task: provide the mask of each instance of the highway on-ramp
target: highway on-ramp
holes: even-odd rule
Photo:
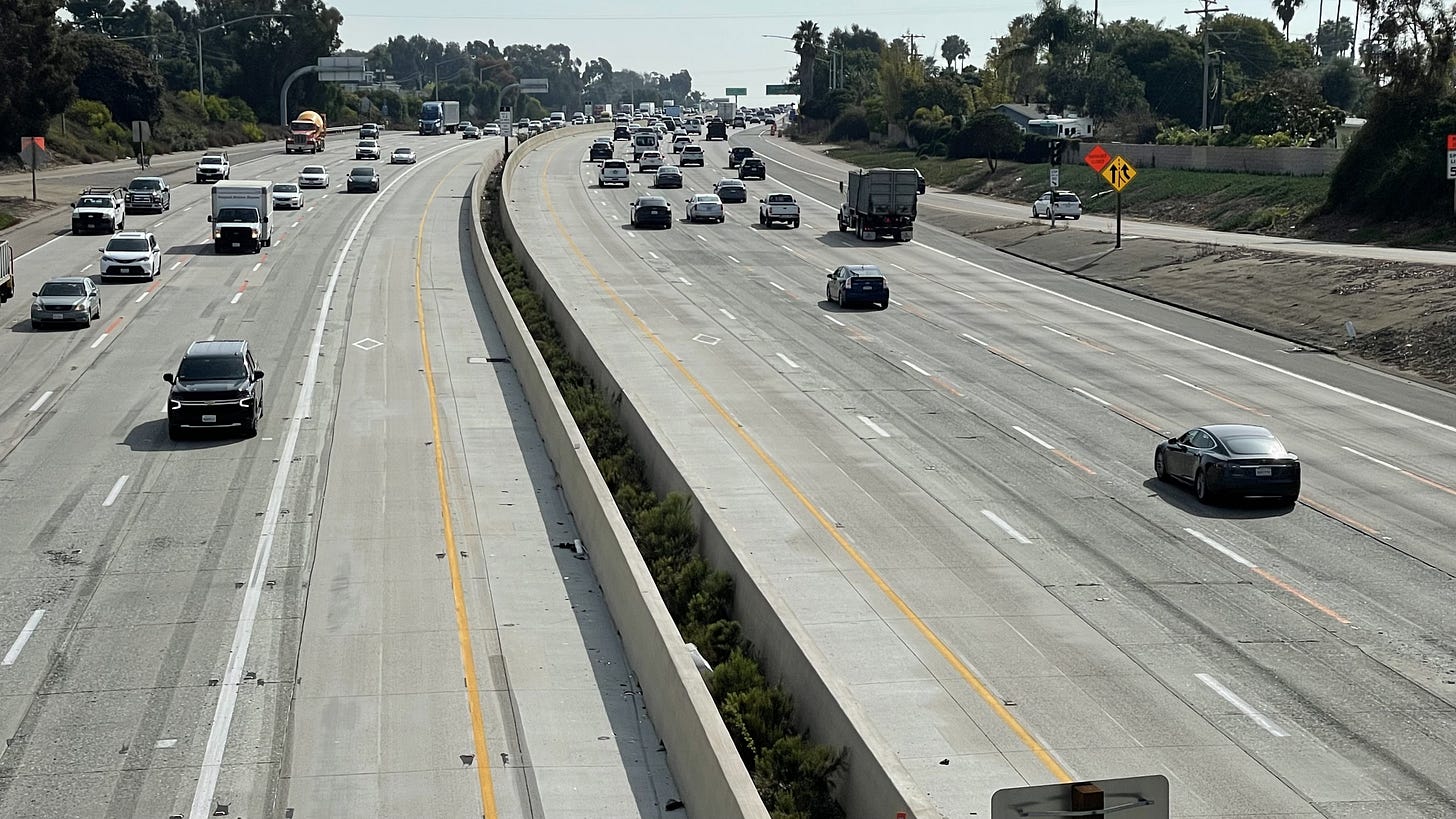
[[[670,230],[636,230],[627,223],[631,199],[653,191],[643,173],[625,190],[598,188],[585,134],[546,143],[526,155],[507,195],[525,245],[623,390],[656,431],[701,502],[734,531],[739,550],[791,609],[906,777],[944,816],[987,815],[994,790],[1023,784],[1161,773],[1173,783],[1173,816],[1435,816],[1456,813],[1456,609],[1451,606],[1456,565],[1456,403],[1450,395],[1028,264],[947,232],[919,225],[914,243],[865,243],[836,230],[837,182],[798,152],[752,130],[734,137],[769,159],[769,180],[750,183],[749,205],[729,205],[726,224],[685,224],[683,199],[726,175],[726,144],[708,141],[709,167],[685,169],[685,189],[663,191],[680,216]],[[1205,505],[1151,476],[1153,445],[1192,426],[1224,420],[1270,426],[1304,463],[1304,499],[1293,508],[1263,504]],[[894,302],[887,311],[842,310],[824,300],[825,274],[844,263],[877,263],[889,276]],[[799,230],[758,226],[756,198],[777,189],[796,193],[805,211]]]
[[[500,142],[388,133],[384,145],[415,147],[418,165],[378,164],[384,188],[377,194],[343,192],[343,173],[358,163],[344,144],[316,156],[263,155],[232,176],[291,180],[304,163],[329,166],[334,184],[306,194],[302,210],[275,212],[275,241],[260,254],[218,255],[211,248],[207,185],[178,184],[170,213],[128,218],[128,228],[155,231],[164,249],[162,275],[153,282],[102,283],[103,317],[89,328],[31,331],[27,297],[0,306],[0,483],[5,501],[5,536],[0,545],[0,817],[250,816],[661,816],[678,794],[590,567],[575,548],[576,529],[481,293],[468,245],[470,181],[500,157]],[[264,373],[264,423],[253,439],[169,440],[164,381],[191,341],[246,337]],[[28,292],[53,275],[95,275],[102,237],[62,234],[21,248],[18,290]]]

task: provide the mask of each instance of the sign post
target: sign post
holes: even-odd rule
[[[137,163],[141,168],[149,167],[149,159],[146,144],[151,139],[151,134],[149,122],[142,120],[136,120],[131,122],[132,141],[138,145]]]
[[[1446,139],[1447,155],[1447,180],[1456,180],[1456,134],[1448,134]],[[1453,184],[1453,209],[1456,209],[1456,184]]]
[[[747,87],[727,87],[725,90],[725,95],[734,97],[734,106],[736,111],[738,104],[738,97],[747,95]]]
[[[1134,167],[1121,156],[1114,157],[1098,144],[1087,155],[1084,160],[1092,169],[1100,174],[1114,189],[1116,198],[1115,203],[1115,248],[1121,248],[1121,192],[1133,179],[1137,173]]]
[[[20,147],[20,159],[30,168],[32,179],[32,199],[37,201],[36,171],[39,166],[49,161],[44,136],[35,136],[33,137],[22,137]]]

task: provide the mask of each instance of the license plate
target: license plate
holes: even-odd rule
[[[217,416],[214,414],[205,414],[201,416],[201,423],[217,423]]]
[[[1266,466],[1261,466],[1255,468],[1255,475],[1258,477],[1268,477],[1272,475],[1272,467]]]
[[[233,242],[231,243],[232,247],[240,247],[240,243],[238,242]]]

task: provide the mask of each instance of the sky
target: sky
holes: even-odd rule
[[[887,40],[907,32],[925,36],[916,41],[919,52],[937,54],[945,36],[956,33],[971,45],[970,64],[981,65],[987,50],[1015,16],[1037,11],[1037,0],[910,0],[867,2],[863,0],[737,0],[711,3],[700,0],[649,0],[645,3],[593,0],[546,0],[539,6],[519,3],[489,4],[469,0],[326,0],[343,14],[342,47],[365,50],[396,35],[433,37],[442,42],[493,39],[497,45],[565,43],[582,62],[604,56],[614,67],[666,75],[685,68],[692,74],[694,89],[720,97],[728,86],[746,87],[750,92],[739,103],[755,105],[789,101],[793,98],[764,96],[764,85],[785,82],[797,59],[789,39],[800,21],[812,18],[826,35],[835,27],[848,28],[853,22],[876,31]],[[1098,11],[1104,21],[1140,17],[1172,27],[1196,22],[1186,9],[1202,7],[1196,0],[1099,0]],[[1290,33],[1297,39],[1315,28],[1321,0],[1307,0],[1294,19]],[[1237,13],[1274,20],[1268,0],[1225,0],[1220,4]],[[1351,16],[1353,0],[1323,0],[1325,20],[1333,18],[1337,1],[1344,16]]]

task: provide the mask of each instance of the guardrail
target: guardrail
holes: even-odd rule
[[[663,743],[669,765],[689,813],[716,819],[768,819],[768,814],[706,687],[692,661],[634,541],[544,361],[505,286],[486,245],[480,222],[482,193],[489,171],[485,168],[476,176],[471,205],[473,258],[486,299],[512,361],[582,538],[588,547],[592,565],[657,732]],[[530,138],[524,145],[537,146],[586,127],[550,132]],[[516,150],[506,162],[506,175],[515,168],[524,151]]]
[[[502,212],[503,227],[517,255],[538,288],[568,348],[604,391],[618,397],[619,418],[649,469],[654,486],[663,491],[680,491],[692,497],[704,553],[714,567],[731,573],[736,588],[734,613],[746,636],[762,654],[771,677],[781,683],[793,696],[798,716],[815,741],[847,749],[848,774],[842,778],[838,798],[850,819],[886,819],[902,812],[912,819],[939,819],[941,815],[922,794],[890,747],[874,728],[849,689],[833,671],[805,628],[755,564],[740,557],[751,552],[730,527],[719,525],[709,505],[701,501],[670,456],[669,451],[600,358],[571,310],[566,309],[520,238],[507,209]],[[581,127],[542,134],[524,143],[507,161],[503,187],[524,155],[556,139],[582,133]],[[649,574],[641,593],[659,599]],[[618,627],[629,646],[635,636],[619,619]],[[618,515],[609,495],[601,495],[614,516]],[[640,563],[630,539],[623,541]],[[669,624],[668,638],[679,639]],[[722,727],[715,712],[714,726]],[[591,474],[600,478],[591,464]],[[544,414],[537,410],[538,423]]]

